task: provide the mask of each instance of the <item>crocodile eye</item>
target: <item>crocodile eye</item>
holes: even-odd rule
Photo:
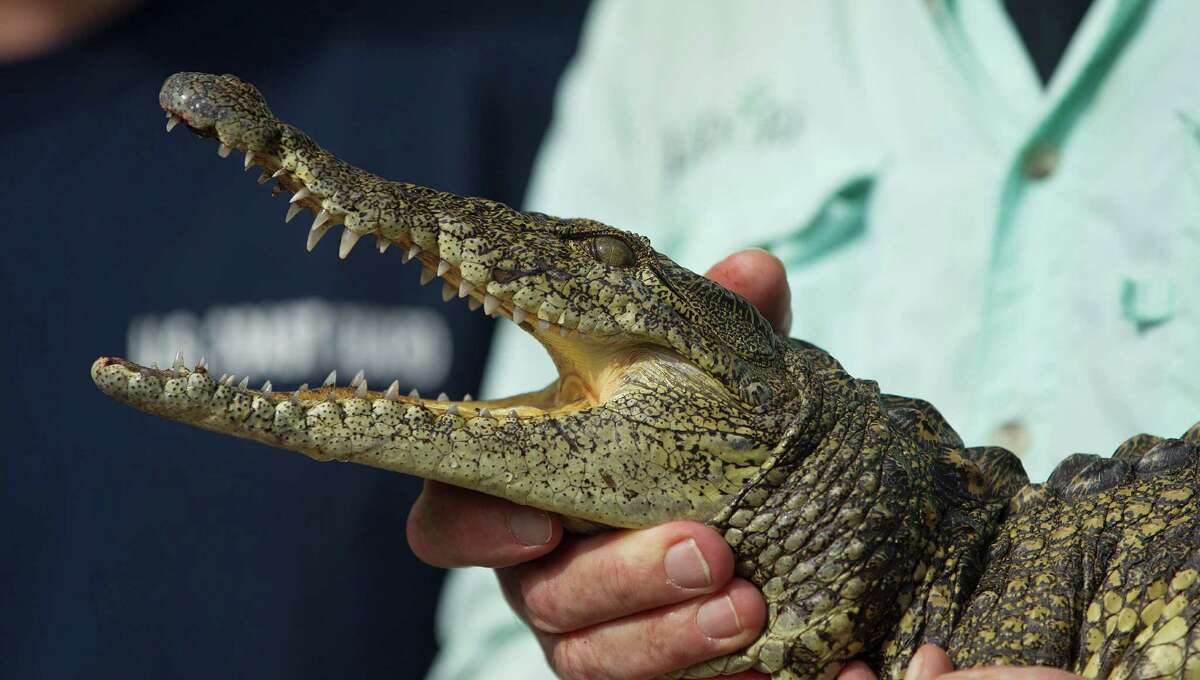
[[[632,266],[636,260],[633,251],[623,240],[609,236],[598,236],[592,242],[592,251],[594,256],[598,261],[607,265],[621,268]]]

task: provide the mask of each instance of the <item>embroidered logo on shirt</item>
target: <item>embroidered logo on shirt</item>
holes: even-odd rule
[[[733,146],[753,146],[777,144],[798,134],[801,128],[801,117],[798,109],[775,95],[765,83],[760,82],[747,88],[741,95],[722,102],[714,102],[715,106],[701,111],[680,127],[666,130],[662,137],[662,152],[663,174],[670,181],[685,175],[697,162],[719,150]]]

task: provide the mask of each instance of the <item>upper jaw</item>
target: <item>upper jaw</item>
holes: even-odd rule
[[[338,172],[336,166],[344,165],[318,147],[303,133],[274,119],[263,103],[261,119],[240,113],[250,124],[226,125],[223,118],[230,107],[204,104],[205,79],[198,86],[189,74],[177,74],[166,81],[160,99],[168,119],[168,132],[182,123],[200,135],[217,138],[219,155],[226,158],[234,149],[244,152],[244,167],[261,166],[260,184],[275,180],[273,194],[287,193],[291,196],[285,220],[289,222],[303,209],[311,210],[315,216],[308,232],[307,249],[311,252],[323,236],[340,223],[344,225],[338,255],[345,259],[364,234],[374,232],[380,254],[396,244],[404,261],[419,260],[422,285],[440,277],[443,300],[465,299],[471,309],[507,319],[536,337],[546,347],[561,374],[559,380],[541,391],[486,402],[456,403],[458,411],[514,409],[521,413],[574,410],[601,403],[619,381],[620,365],[636,353],[632,348],[646,342],[641,338],[628,338],[575,309],[552,290],[521,285],[521,280],[495,265],[518,260],[495,243],[518,242],[516,233],[503,234],[504,227],[524,229],[530,216],[487,201],[482,204],[510,219],[489,224],[487,231],[476,221],[463,219],[459,212],[478,199],[464,199],[414,186],[382,181],[352,168]],[[346,199],[323,174],[345,175],[378,191],[373,211]],[[388,198],[395,199],[394,211],[431,212],[427,220],[394,218],[386,205]],[[257,130],[269,124],[277,128],[277,134],[245,138],[238,133],[247,126]],[[470,258],[468,244],[489,241],[489,248],[476,250],[479,257]],[[540,234],[525,232],[525,238],[536,238]],[[237,81],[228,87],[249,87]]]
[[[404,263],[416,259],[422,266],[421,285],[441,277],[443,299],[465,298],[471,310],[482,309],[486,315],[504,317],[540,337],[572,337],[582,334],[604,334],[606,330],[593,328],[562,300],[547,300],[528,295],[518,283],[497,280],[500,271],[494,265],[504,258],[504,248],[495,244],[516,242],[517,233],[505,234],[492,223],[484,235],[480,226],[464,220],[460,212],[479,199],[463,199],[415,186],[382,180],[347,165],[343,172],[323,173],[335,164],[346,165],[315,145],[303,132],[272,119],[271,123],[278,128],[277,143],[256,143],[222,127],[212,107],[180,107],[177,95],[166,95],[189,87],[172,81],[187,74],[177,74],[167,81],[162,97],[169,132],[182,123],[199,134],[217,138],[219,155],[226,158],[234,150],[243,151],[245,171],[256,165],[262,169],[258,181],[261,185],[275,179],[272,193],[290,195],[285,222],[289,222],[305,209],[314,213],[305,244],[310,253],[324,236],[337,225],[344,226],[338,249],[339,258],[345,259],[363,236],[374,233],[380,254],[395,244],[401,252]],[[367,186],[344,192],[324,175],[362,175],[348,179]],[[472,259],[463,246],[466,241],[490,241],[489,250]],[[484,202],[521,222],[528,216],[501,205]],[[362,193],[375,193],[364,199]]]

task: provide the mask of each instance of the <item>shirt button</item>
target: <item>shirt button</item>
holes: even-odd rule
[[[1027,178],[1037,180],[1046,178],[1056,170],[1059,159],[1058,147],[1049,142],[1042,141],[1035,144],[1027,151],[1022,163],[1022,172]]]
[[[996,427],[991,434],[990,439],[993,445],[1005,448],[1020,457],[1029,452],[1031,445],[1031,437],[1028,427],[1020,420],[1014,419],[1005,422]]]

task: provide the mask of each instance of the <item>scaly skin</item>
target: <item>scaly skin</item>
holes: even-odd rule
[[[670,519],[704,520],[723,533],[738,558],[738,572],[761,588],[768,602],[768,629],[749,649],[676,673],[680,677],[703,677],[753,668],[787,679],[829,678],[852,657],[864,658],[887,677],[899,677],[916,647],[927,641],[945,646],[958,667],[990,663],[1055,665],[1091,677],[1200,677],[1200,510],[1200,423],[1179,439],[1132,438],[1109,460],[1075,454],[1043,485],[1029,485],[1017,459],[1001,448],[967,448],[931,405],[881,393],[875,383],[851,378],[828,354],[804,342],[780,338],[747,302],[653,251],[645,239],[589,220],[560,219],[381,179],[336,159],[299,130],[275,119],[257,90],[233,77],[183,73],[167,79],[159,99],[173,127],[181,121],[198,134],[219,139],[222,156],[235,147],[294,197],[288,220],[303,206],[316,212],[308,249],[335,224],[342,224],[341,257],[365,234],[375,234],[381,252],[393,243],[444,282],[445,292],[517,323],[542,341],[561,376],[544,390],[499,400],[459,402],[400,396],[397,383],[380,393],[362,381],[287,392],[212,379],[205,367],[145,368],[114,357],[97,359],[91,373],[102,392],[137,408],[192,425],[304,453],[319,460],[347,460],[434,479],[563,514],[573,530],[647,526]]]

